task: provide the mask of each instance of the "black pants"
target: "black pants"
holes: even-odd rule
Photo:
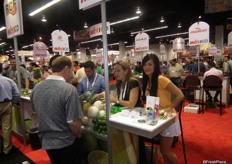
[[[81,164],[82,162],[82,140],[78,138],[74,140],[73,144],[67,147],[62,148],[60,149],[56,149],[46,150],[48,155],[50,159],[52,164]]]

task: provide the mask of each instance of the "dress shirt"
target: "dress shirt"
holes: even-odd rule
[[[0,102],[4,102],[4,100],[10,100],[14,103],[16,103],[18,100],[20,96],[19,91],[15,82],[12,80],[6,77],[2,76],[2,74],[0,74]]]
[[[204,74],[204,77],[203,77],[205,80],[206,76],[214,75],[217,76],[222,80],[223,80],[223,75],[222,71],[217,69],[214,67],[212,67],[208,72],[207,70]]]

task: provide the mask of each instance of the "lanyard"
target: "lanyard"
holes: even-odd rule
[[[93,89],[93,87],[97,78],[98,74],[96,72],[94,80],[92,84],[91,89]],[[89,79],[87,77],[87,92],[89,89]]]
[[[119,97],[123,100],[125,99],[125,96],[127,88],[127,82],[126,82],[124,87],[121,93],[121,88],[120,91]]]

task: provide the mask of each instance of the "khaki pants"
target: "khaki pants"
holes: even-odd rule
[[[7,102],[5,103],[0,103],[0,115],[3,135],[3,152],[6,154],[8,154],[12,147],[12,135],[11,131],[12,127],[12,104],[11,102]]]

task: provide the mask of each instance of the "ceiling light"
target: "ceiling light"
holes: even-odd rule
[[[140,7],[137,7],[136,14],[141,14],[141,12]]]
[[[181,32],[183,33],[178,33],[166,35],[159,36],[155,37],[156,39],[168,37],[175,36],[188,34],[188,32]]]
[[[0,31],[2,31],[6,29],[5,25],[4,27],[3,25],[0,29]]]
[[[167,26],[160,26],[162,27],[158,27],[145,30],[143,28],[142,32],[157,31],[155,30],[165,29],[169,27]],[[131,32],[131,35],[137,34],[141,32],[142,31],[137,31],[135,32]]]
[[[180,22],[179,24],[178,22],[178,26],[176,27],[181,28],[182,27]]]
[[[41,21],[43,22],[47,22],[47,21],[44,15],[43,14]]]
[[[88,28],[88,26],[86,22],[85,22],[83,27],[86,28]]]
[[[115,43],[109,44],[107,45],[109,46],[119,45],[119,42]],[[128,43],[126,42],[128,41],[124,42],[124,44]]]
[[[134,16],[136,17],[132,17],[121,20],[114,22],[110,23],[111,26],[114,25],[122,23],[129,21],[134,20],[139,18],[139,16]]]
[[[82,44],[91,43],[92,42],[101,41],[101,38],[98,38],[100,39],[96,39],[87,41],[79,42]]]
[[[2,42],[1,44],[0,42],[0,46],[7,44],[5,43],[7,42]]]
[[[42,40],[42,37],[39,37],[39,40]]]
[[[111,29],[111,33],[114,33],[114,31],[112,27]]]
[[[161,23],[165,22],[163,15],[160,20]]]
[[[62,0],[54,0],[52,1],[37,9],[29,14],[29,16],[33,16],[38,13],[53,5],[59,2],[60,1]]]

